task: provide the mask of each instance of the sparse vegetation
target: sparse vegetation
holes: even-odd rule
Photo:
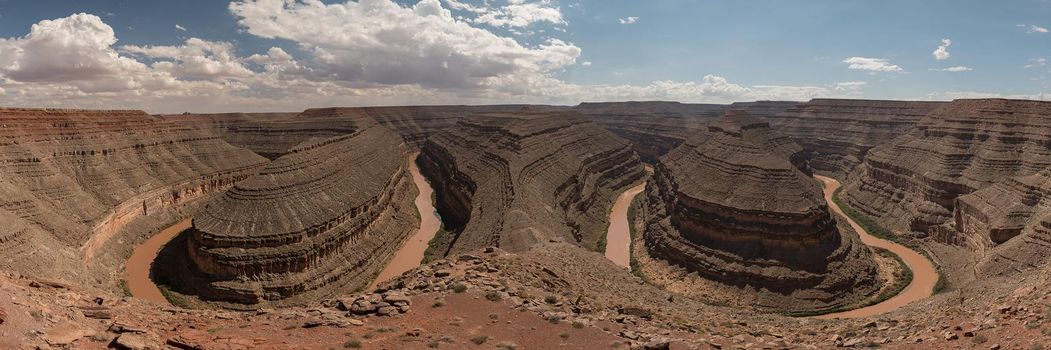
[[[494,302],[503,300],[502,296],[499,292],[495,291],[490,291],[485,294],[486,299]]]
[[[447,230],[442,220],[439,220],[441,225],[432,239],[428,242],[428,246],[424,253],[422,264],[426,264],[435,260],[443,258],[447,253],[452,243],[456,238],[456,234]],[[433,208],[438,208],[437,196],[437,192],[433,191],[431,195],[431,203]],[[426,180],[430,183],[429,179]]]
[[[850,218],[871,235],[879,238],[901,244],[899,237],[887,229],[881,226],[868,216],[859,212],[851,207],[841,200],[840,195],[844,187],[840,187],[833,192],[832,198],[834,203]]]
[[[585,327],[585,324],[579,321],[574,321],[572,324],[573,327],[577,329],[581,329]]]
[[[127,281],[123,279],[118,280],[118,285],[121,290],[124,297],[131,297],[133,296],[127,284]]]
[[[349,340],[343,344],[344,349],[345,348],[350,348],[357,349],[362,347],[362,345],[361,341],[354,339],[353,340]]]
[[[637,208],[643,196],[636,196],[635,198],[629,206],[627,216],[629,232],[629,266],[632,273],[648,284],[652,284],[648,277],[641,271],[641,264],[634,252],[638,233],[636,227],[635,221]]]
[[[190,308],[191,306],[188,300],[183,296],[171,291],[168,286],[164,285],[156,285],[166,300],[174,306],[182,308]]]
[[[487,342],[489,338],[488,336],[482,335],[477,335],[479,336],[475,336],[470,339],[471,342],[477,345],[481,345]]]
[[[513,350],[518,349],[518,345],[515,343],[507,341],[497,344],[496,347],[497,349],[506,350]]]
[[[988,340],[985,336],[978,334],[980,335],[976,335],[972,338],[972,342],[976,344],[982,344],[988,341]]]
[[[787,312],[782,314],[792,317],[808,317],[841,312],[873,305],[887,300],[898,294],[906,288],[912,282],[913,276],[913,272],[898,255],[884,249],[873,247],[874,251],[878,254],[886,258],[891,259],[896,262],[899,267],[895,275],[893,284],[882,290],[879,295],[860,304],[844,307],[840,307],[826,310]]]
[[[547,317],[547,321],[552,324],[558,324],[561,322],[561,318],[560,318],[557,316],[552,315]]]
[[[467,287],[465,284],[461,283],[457,283],[452,286],[453,291],[456,293],[463,293],[467,291]]]
[[[446,230],[444,224],[437,231],[432,239],[428,242],[428,246],[424,253],[424,258],[422,261],[423,265],[444,257],[456,236],[455,233]]]
[[[878,254],[886,258],[891,259],[896,262],[899,268],[896,274],[894,283],[883,291],[877,298],[870,303],[870,305],[884,301],[898,294],[906,288],[913,281],[913,272],[898,255],[884,249],[878,248],[874,248],[877,253]]]
[[[437,308],[442,307],[446,305],[444,301],[440,300],[436,300],[431,306],[433,307],[431,308]]]
[[[558,302],[558,300],[556,296],[552,295],[549,295],[544,298],[545,303],[552,304],[554,304]]]

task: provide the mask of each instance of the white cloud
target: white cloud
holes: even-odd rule
[[[1019,25],[1019,26],[1027,28],[1027,33],[1048,33],[1050,29],[1036,25],[1030,24],[1032,25],[1025,26],[1027,25]]]
[[[949,58],[950,54],[948,50],[949,47],[952,43],[950,39],[941,39],[941,45],[938,46],[935,51],[932,52],[933,57],[937,60],[945,60]]]
[[[174,26],[176,29],[184,32],[188,30],[184,27],[178,24],[174,24],[176,25]]]
[[[460,0],[443,0],[450,9],[468,12],[472,17],[463,18],[470,23],[484,24],[496,27],[504,27],[517,28],[526,27],[536,23],[546,22],[551,24],[562,25],[567,24],[564,19],[560,8],[552,5],[552,0],[541,0],[532,2],[525,0],[508,0],[505,6],[492,6],[488,0],[482,5],[474,5]]]
[[[587,67],[592,66],[592,62],[590,61],[584,61],[580,64],[583,66]]]
[[[140,46],[126,45],[121,47],[122,51],[147,57],[162,60],[153,64],[153,68],[170,72],[177,76],[198,79],[213,79],[227,77],[245,77],[250,76],[254,73],[243,66],[233,52],[233,44],[226,42],[213,42],[191,37],[181,46]]]
[[[456,19],[436,0],[422,0],[412,7],[403,7],[389,0],[366,0],[325,5],[320,2],[297,3],[280,0],[250,0],[230,3],[230,9],[239,18],[238,22],[248,33],[265,38],[280,38],[294,41],[312,56],[312,64],[335,80],[363,84],[416,84],[424,87],[465,89],[482,87],[520,89],[506,85],[520,84],[534,76],[542,76],[575,63],[581,51],[577,46],[558,39],[549,39],[535,47],[527,47],[510,38],[500,36]]]
[[[29,34],[21,38],[0,39],[0,73],[13,80],[26,82],[84,81],[105,78],[120,79],[121,75],[128,71],[143,71],[146,67],[141,63],[118,55],[111,47],[117,40],[112,29],[96,16],[81,13],[55,20],[43,20],[32,26]]]
[[[525,3],[521,1],[513,1],[509,5],[481,12],[479,17],[473,19],[473,23],[482,23],[498,27],[525,27],[534,23],[543,22],[555,24],[566,24],[566,23],[559,8],[550,6],[549,1],[545,1],[533,3]]]
[[[858,91],[867,84],[867,82],[861,81],[848,81],[846,82],[841,82],[834,84],[834,89],[838,91],[845,91],[854,92]]]
[[[1023,67],[1029,69],[1030,68],[1044,66],[1047,64],[1047,60],[1048,59],[1042,57],[1038,58],[1030,59],[1028,64]]]
[[[953,72],[960,72],[973,71],[973,68],[965,66],[954,66],[945,68],[937,69],[929,69],[932,71]]]
[[[628,25],[628,24],[632,24],[636,23],[639,19],[639,17],[633,16],[628,16],[630,17],[623,18],[619,18],[620,25],[621,24]]]
[[[849,57],[841,62],[849,64],[849,69],[858,70],[863,70],[875,72],[898,72],[903,70],[899,65],[890,64],[887,59],[862,57]]]

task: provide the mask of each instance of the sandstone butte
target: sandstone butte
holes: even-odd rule
[[[400,137],[382,126],[365,121],[351,134],[298,145],[270,163],[256,175],[242,182],[207,204],[194,218],[186,242],[187,270],[174,273],[170,283],[184,288],[204,300],[241,304],[251,307],[301,304],[335,294],[362,288],[369,283],[418,224],[413,201],[417,192],[407,168],[408,150]]]
[[[356,339],[366,348],[450,343],[446,347],[474,346],[467,340],[486,333],[489,344],[530,344],[529,348],[584,347],[615,342],[632,347],[681,348],[879,346],[885,348],[1027,348],[1051,342],[1045,324],[1051,299],[1051,214],[1049,210],[1051,102],[993,99],[920,102],[816,99],[805,103],[768,101],[713,105],[656,102],[598,103],[575,106],[429,106],[313,109],[294,113],[152,116],[140,111],[0,108],[0,271],[0,330],[0,348],[171,346],[185,348],[338,348]],[[931,259],[942,276],[937,293],[870,318],[833,320],[788,318],[780,312],[818,313],[853,307],[888,289],[888,260],[863,247],[850,227],[832,214],[811,174],[829,176],[844,183],[838,198],[852,218]],[[418,166],[435,188],[435,203],[445,228],[432,243],[428,263],[373,289],[355,291],[371,282],[419,224],[407,162],[412,152],[421,151]],[[121,295],[131,252],[147,239],[190,217],[194,225],[164,246],[146,274],[175,307]],[[627,212],[633,238],[631,272],[603,257],[600,251],[614,200],[646,178],[640,159],[655,165],[655,173]],[[696,286],[728,293],[745,302],[726,305],[668,281],[669,276],[709,281]]]
[[[769,123],[739,111],[732,111],[710,123],[707,131],[699,133],[663,157],[655,167],[654,178],[647,191],[645,245],[650,254],[697,273],[704,278],[743,288],[747,287],[769,291],[767,307],[791,311],[829,310],[860,301],[879,288],[876,266],[868,249],[858,241],[856,233],[831,215],[819,185],[809,175],[792,163],[792,154],[799,154],[799,147],[789,141],[770,132]]]
[[[431,258],[461,253],[489,246],[497,246],[512,251],[524,250],[539,242],[558,240],[569,242],[594,250],[604,238],[610,208],[618,195],[644,176],[644,168],[630,144],[575,113],[557,112],[529,112],[510,114],[492,114],[465,118],[452,127],[435,134],[424,143],[419,161],[422,171],[434,184],[436,207],[443,220],[445,232],[439,234]]]

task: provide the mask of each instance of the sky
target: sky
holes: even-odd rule
[[[824,0],[232,0],[140,1],[0,0],[0,107],[139,108],[152,113],[290,111],[329,106],[531,103],[574,105],[580,102],[646,100],[716,103],[763,100],[803,101],[818,97],[925,100],[990,97],[1051,99],[1051,29],[1051,0],[892,0],[888,1]]]

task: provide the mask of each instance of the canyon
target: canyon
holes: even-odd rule
[[[605,236],[610,206],[619,192],[644,177],[643,165],[628,143],[574,113],[560,112],[521,112],[512,114],[491,114],[465,118],[451,128],[435,134],[423,144],[420,162],[421,170],[435,185],[437,209],[443,220],[445,233],[431,255],[438,258],[496,245],[510,251],[526,250],[537,243],[552,240],[571,242],[593,250],[598,249],[598,242]]]
[[[654,186],[648,187],[645,208],[645,245],[650,255],[687,269],[703,278],[746,289],[762,289],[765,307],[792,311],[829,310],[858,302],[878,289],[877,269],[869,250],[858,242],[857,234],[830,214],[817,183],[807,175],[810,170],[792,163],[792,156],[801,148],[771,133],[769,123],[741,111],[732,111],[710,123],[707,131],[699,133],[664,156],[655,167]]]
[[[806,102],[763,101],[716,104],[665,102],[582,103],[576,106],[507,105],[322,108],[299,112],[155,115],[140,111],[0,108],[0,271],[0,326],[2,346],[104,348],[139,340],[158,348],[281,348],[340,347],[352,338],[370,348],[467,347],[481,335],[538,348],[619,344],[634,348],[814,348],[876,346],[887,348],[1025,348],[1050,341],[1046,325],[1051,283],[1051,102],[998,99],[966,99],[947,102],[816,99]]]

